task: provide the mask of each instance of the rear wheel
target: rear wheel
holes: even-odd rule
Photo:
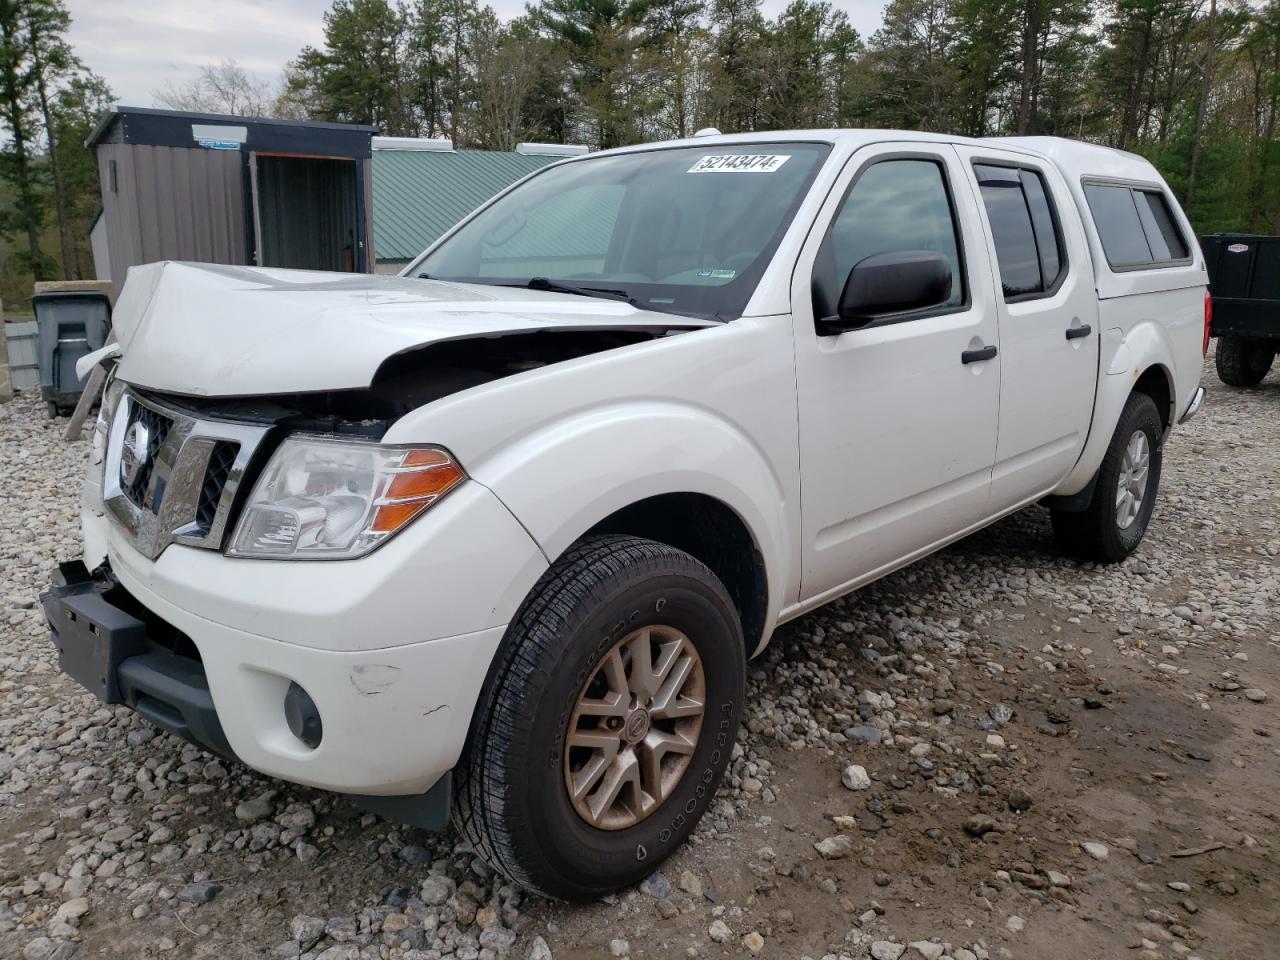
[[[1216,350],[1216,367],[1219,378],[1223,383],[1238,387],[1253,387],[1260,383],[1270,369],[1276,356],[1275,343],[1234,336],[1219,336]]]
[[[1133,392],[1128,399],[1100,468],[1097,483],[1089,507],[1081,512],[1053,511],[1051,515],[1055,536],[1064,550],[1073,555],[1104,562],[1116,562],[1128,556],[1141,542],[1153,511],[1157,494],[1162,460],[1160,441],[1163,432],[1161,420],[1154,401],[1146,394]]]
[[[688,554],[657,542],[630,537],[604,536],[583,539],[546,572],[509,629],[482,697],[459,773],[454,819],[466,837],[504,876],[547,895],[565,899],[589,899],[640,881],[681,845],[712,801],[736,739],[745,682],[745,650],[739,620],[724,587],[710,570]]]

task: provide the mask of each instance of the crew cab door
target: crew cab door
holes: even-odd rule
[[[795,326],[803,536],[802,602],[826,599],[912,558],[984,519],[996,442],[1000,374],[994,294],[976,203],[954,149],[950,145],[914,142],[868,146],[854,152],[832,190],[801,251],[791,286]],[[899,251],[928,251],[943,255],[952,266],[952,289],[945,303],[918,311],[884,316],[844,333],[824,332],[815,321],[832,314],[850,269],[866,257]]]
[[[1083,226],[1062,176],[1053,165],[1016,153],[957,146],[969,180],[981,201],[987,258],[995,273],[1001,349],[1001,388],[999,430],[991,492],[995,512],[1048,493],[1068,474],[1081,454],[1090,427],[1098,373],[1100,335],[1096,294]]]

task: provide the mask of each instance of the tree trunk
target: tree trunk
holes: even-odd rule
[[[42,119],[45,129],[54,188],[55,213],[58,231],[63,279],[79,279],[77,259],[71,236],[64,179],[62,174],[59,143],[55,131],[54,119],[50,105],[45,65],[40,56],[40,39],[33,25],[30,35],[33,69]]]
[[[1028,0],[1025,8],[1022,38],[1022,64],[1019,107],[1017,123],[1017,135],[1022,136],[1032,132],[1034,117],[1033,91],[1035,84],[1041,22],[1040,0]]]
[[[1270,170],[1270,152],[1268,148],[1276,133],[1277,115],[1280,109],[1274,97],[1268,105],[1265,124],[1258,144],[1259,164],[1257,179],[1253,185],[1251,209],[1249,219],[1251,228],[1260,227],[1265,221],[1265,202]],[[1276,232],[1280,234],[1280,210],[1277,214]]]
[[[39,208],[33,182],[29,150],[29,135],[23,124],[23,89],[16,62],[5,61],[4,74],[0,81],[0,96],[3,100],[3,115],[10,129],[13,161],[17,176],[15,181],[16,204],[24,221],[31,270],[36,280],[46,279],[43,269],[43,258],[39,242]],[[5,38],[10,45],[16,45],[17,37],[11,33]],[[17,24],[5,23],[7,29]]]
[[[1122,119],[1122,124],[1118,146],[1123,150],[1128,146],[1130,132],[1134,134],[1134,140],[1138,140],[1138,116],[1143,90],[1146,80],[1152,28],[1152,21],[1149,17],[1144,23],[1137,58],[1136,72]]]
[[[676,130],[678,138],[683,139],[688,135],[687,126],[686,103],[687,92],[685,75],[688,64],[688,60],[678,28],[673,33],[673,58],[676,68],[674,93],[676,102]]]
[[[1202,67],[1201,84],[1192,135],[1192,142],[1187,184],[1183,205],[1189,209],[1193,200],[1201,153],[1201,142],[1208,102],[1211,92],[1213,74],[1216,37],[1216,0],[1209,0],[1209,10],[1207,26],[1207,48]]]
[[[461,61],[462,35],[462,3],[457,3],[454,10],[453,21],[452,68],[450,106],[450,138],[456,150],[459,146],[459,113],[461,97],[462,68]]]

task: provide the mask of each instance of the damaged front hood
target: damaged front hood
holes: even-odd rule
[[[573,295],[387,276],[253,268],[163,261],[131,269],[112,318],[123,353],[117,373],[125,382],[157,391],[192,396],[223,397],[300,393],[369,387],[382,361],[393,355],[443,341],[542,331],[690,329],[715,323],[637,309],[625,303]]]

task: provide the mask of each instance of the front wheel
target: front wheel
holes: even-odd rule
[[[1258,385],[1270,370],[1276,355],[1275,343],[1234,336],[1219,336],[1215,360],[1218,376],[1224,384],[1239,387],[1252,387]]]
[[[459,772],[454,819],[466,839],[506,877],[548,896],[573,900],[590,899],[642,880],[681,845],[712,802],[737,736],[745,684],[745,649],[738,616],[721,582],[692,556],[661,543],[632,537],[596,536],[577,543],[545,573],[510,626],[481,699]]]
[[[1054,533],[1063,549],[1072,555],[1104,562],[1118,562],[1134,551],[1143,538],[1154,508],[1162,465],[1162,423],[1154,401],[1146,394],[1134,393],[1128,398],[1099,471],[1097,483],[1089,507],[1082,512],[1052,511],[1051,517]]]

